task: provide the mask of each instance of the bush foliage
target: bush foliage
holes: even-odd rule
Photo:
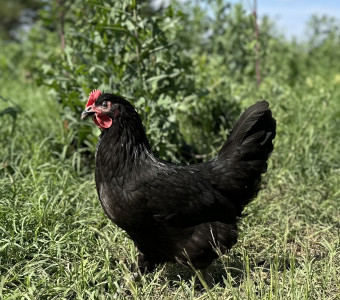
[[[150,14],[145,6],[129,0],[112,2],[107,0],[99,1],[65,1],[66,11],[65,24],[66,46],[61,56],[51,58],[51,63],[43,66],[43,74],[41,82],[54,88],[58,98],[65,107],[69,121],[80,131],[78,144],[93,143],[91,136],[92,129],[76,121],[83,107],[89,92],[95,88],[120,94],[132,101],[142,116],[146,130],[155,151],[163,158],[175,160],[194,160],[196,151],[209,155],[213,154],[220,141],[219,136],[229,128],[235,115],[239,113],[240,99],[233,96],[234,90],[241,89],[244,84],[254,89],[254,45],[252,16],[239,5],[231,7],[222,1],[211,2],[204,4],[212,6],[213,15],[209,15],[202,6],[186,3],[186,6],[175,3],[157,14]],[[268,24],[263,22],[265,34],[261,35],[261,44],[265,45],[272,36]]]

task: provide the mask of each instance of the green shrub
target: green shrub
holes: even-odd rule
[[[212,33],[207,29],[199,29],[199,19],[190,20],[190,12],[182,6],[175,4],[154,15],[146,13],[143,6],[129,0],[113,2],[106,0],[98,2],[88,0],[82,1],[65,2],[68,8],[65,27],[66,33],[66,46],[62,57],[50,57],[51,64],[43,66],[42,82],[56,90],[58,99],[65,106],[65,115],[71,127],[76,128],[79,133],[76,143],[80,146],[93,144],[94,129],[85,123],[80,123],[77,119],[83,109],[88,93],[95,88],[120,94],[132,101],[140,114],[154,150],[165,159],[188,161],[195,160],[197,151],[210,156],[215,153],[235,117],[239,112],[239,101],[231,95],[232,85],[239,85],[253,81],[246,78],[253,76],[254,63],[251,18],[239,5],[231,11],[217,3],[214,20],[214,29]],[[209,17],[199,6],[191,5],[199,14],[203,14],[206,21]],[[240,51],[235,50],[242,44]],[[254,81],[251,86],[255,88]]]

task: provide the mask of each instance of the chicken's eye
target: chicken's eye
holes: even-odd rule
[[[107,101],[103,101],[101,105],[101,106],[105,108],[109,106],[108,105]]]

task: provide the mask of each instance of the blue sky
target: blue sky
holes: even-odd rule
[[[327,15],[340,19],[340,0],[268,0],[257,0],[258,12],[259,16],[267,15],[274,21],[278,29],[288,37],[295,36],[299,38],[303,38],[305,31],[305,25],[311,15],[315,14],[320,15]],[[239,2],[243,3],[245,7],[249,7],[249,5],[253,3],[253,0],[234,0],[230,2]]]

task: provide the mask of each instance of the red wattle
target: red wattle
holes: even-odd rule
[[[112,123],[113,122],[111,118],[103,114],[96,114],[94,118],[93,119],[96,125],[102,129],[106,129],[111,127]]]

